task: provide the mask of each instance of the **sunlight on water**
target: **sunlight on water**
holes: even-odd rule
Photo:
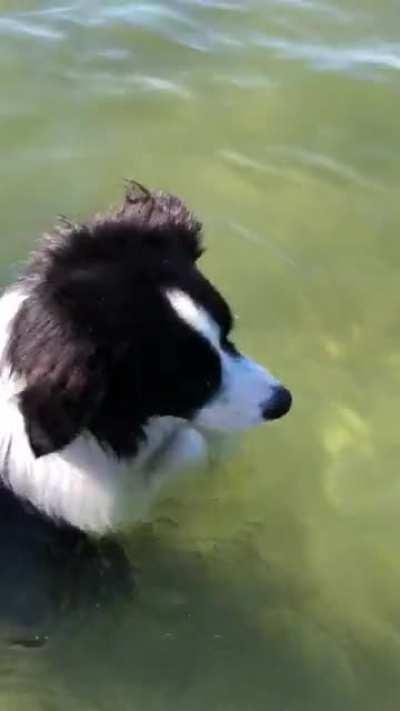
[[[237,317],[237,338],[243,349],[265,363],[293,390],[296,405],[288,418],[247,436],[234,457],[201,477],[176,485],[155,508],[152,519],[125,537],[126,548],[139,571],[135,600],[84,614],[61,612],[44,631],[49,640],[30,648],[9,644],[6,623],[0,661],[0,706],[10,711],[219,709],[228,711],[395,710],[400,695],[400,568],[398,562],[400,492],[397,406],[400,378],[398,307],[399,217],[397,148],[400,140],[398,74],[400,68],[399,19],[397,3],[350,0],[174,0],[170,2],[50,2],[29,0],[17,4],[3,0],[0,5],[0,68],[3,101],[0,106],[1,247],[1,282],[10,280],[38,236],[61,213],[78,219],[117,200],[126,175],[184,196],[205,222],[208,249],[203,266],[231,300]]]

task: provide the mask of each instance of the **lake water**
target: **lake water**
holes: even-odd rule
[[[398,416],[400,376],[399,271],[400,18],[398,0],[170,0],[163,2],[24,0],[18,3],[2,0],[0,8],[0,211],[1,217],[0,278],[6,284],[38,235],[61,213],[80,219],[118,199],[127,175],[183,196],[204,221],[208,248],[203,267],[230,299],[238,318],[237,339],[242,349],[267,364],[293,391],[296,403],[289,417],[246,436],[235,459],[166,493],[148,522],[125,537],[126,550],[140,571],[135,599],[98,610],[95,615],[61,613],[53,623],[44,646],[23,648],[3,642],[0,648],[0,708],[10,711],[204,711],[398,710],[400,702],[400,494]]]

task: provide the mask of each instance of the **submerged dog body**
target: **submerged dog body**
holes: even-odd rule
[[[207,459],[210,443],[216,435],[240,431],[285,414],[291,405],[291,395],[265,369],[239,353],[229,339],[233,319],[225,300],[196,267],[201,252],[200,225],[179,199],[161,192],[150,192],[132,184],[122,206],[79,226],[63,221],[54,234],[46,236],[21,279],[0,298],[0,456],[2,484],[50,518],[101,535],[142,516],[158,489],[170,474]]]

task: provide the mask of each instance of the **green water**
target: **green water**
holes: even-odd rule
[[[296,405],[288,418],[247,436],[234,461],[168,492],[147,524],[126,536],[127,550],[141,572],[136,599],[77,620],[59,612],[47,644],[39,648],[0,647],[0,708],[9,711],[126,711],[298,711],[397,710],[400,705],[400,616],[398,391],[400,386],[399,265],[400,18],[398,0],[171,0],[167,2],[21,1],[2,0],[0,7],[0,149],[1,281],[8,281],[36,238],[60,212],[79,219],[119,198],[123,177],[129,176],[182,195],[204,220],[208,247],[203,266],[229,298],[238,317],[237,339],[242,349],[262,361],[293,390]]]

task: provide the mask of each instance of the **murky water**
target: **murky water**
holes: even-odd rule
[[[80,218],[118,198],[125,175],[182,194],[204,220],[209,248],[203,264],[231,300],[238,315],[237,337],[243,349],[263,361],[293,389],[296,404],[289,418],[248,436],[234,461],[170,491],[154,512],[153,520],[127,536],[126,547],[140,571],[135,600],[79,617],[62,614],[54,622],[46,645],[23,648],[4,643],[0,648],[0,707],[8,711],[217,710],[225,711],[395,710],[400,705],[400,565],[398,552],[400,496],[397,394],[400,386],[398,149],[400,138],[400,21],[398,0],[170,0],[163,2],[42,2],[2,0],[0,18],[0,149],[1,279],[5,284],[36,238],[60,212]]]

